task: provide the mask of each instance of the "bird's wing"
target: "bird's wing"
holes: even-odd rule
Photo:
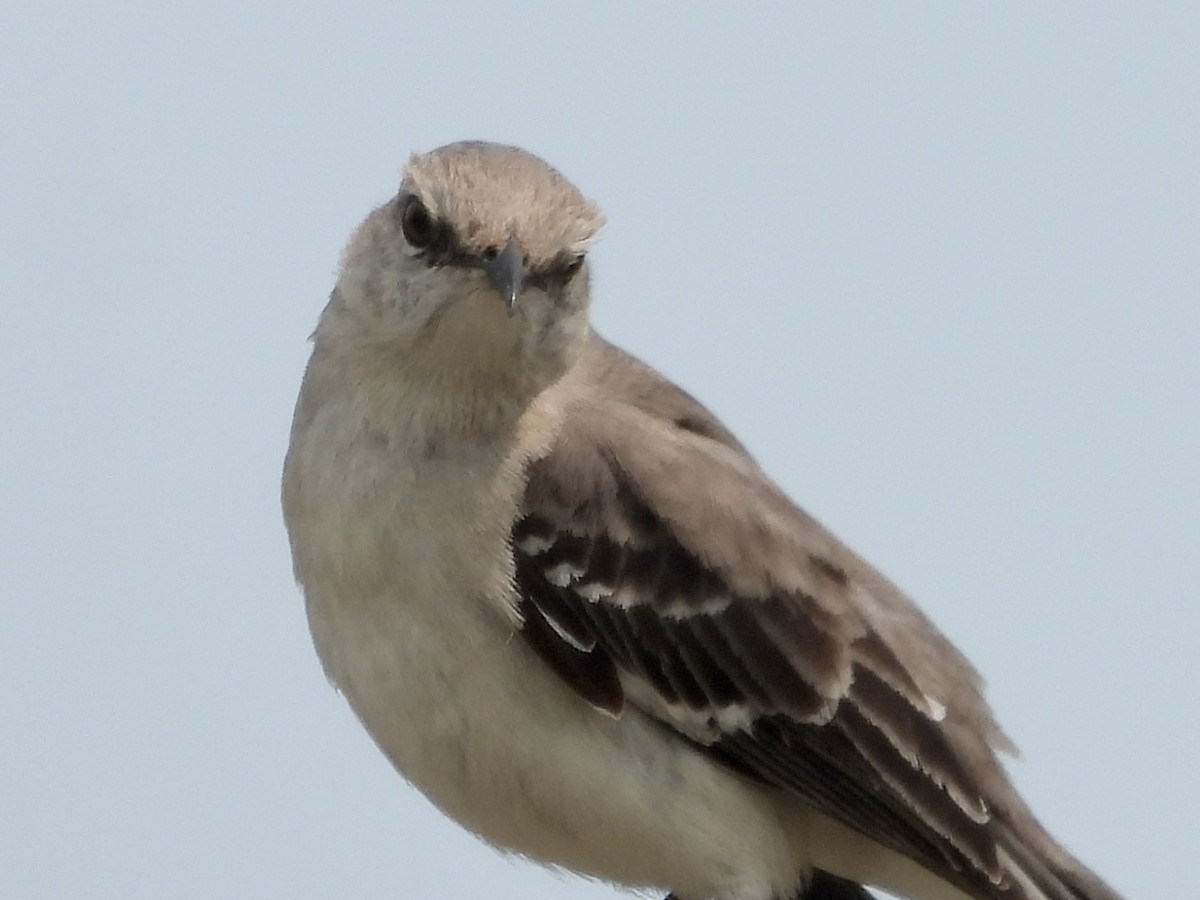
[[[551,451],[532,464],[512,538],[526,637],[545,661],[592,704],[618,716],[627,703],[651,714],[731,768],[794,794],[814,807],[927,867],[973,896],[1008,900],[1039,896],[1022,883],[1027,875],[1052,900],[1116,897],[1045,836],[1014,793],[995,755],[1011,748],[981,696],[981,681],[972,667],[905,596],[787,499],[710,413],[656,373],[597,338],[573,375],[576,386]]]

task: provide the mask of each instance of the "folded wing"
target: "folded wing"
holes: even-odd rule
[[[982,699],[980,679],[970,665],[906,597],[789,501],[709,412],[648,369],[598,339],[585,357],[579,384],[603,385],[604,390],[578,389],[552,451],[533,464],[513,542],[526,636],[540,655],[591,704],[615,716],[629,703],[656,717],[737,772],[784,790],[930,869],[977,898],[1095,900],[1117,896],[1048,838],[1015,795],[995,755],[1011,748]]]

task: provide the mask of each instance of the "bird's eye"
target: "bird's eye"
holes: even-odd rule
[[[568,280],[574,276],[580,269],[584,262],[584,255],[579,255],[566,260],[561,267],[561,275],[564,281]]]
[[[437,236],[437,226],[428,211],[418,198],[410,196],[404,202],[400,215],[400,225],[406,239],[414,248],[421,249],[429,247],[435,240]]]

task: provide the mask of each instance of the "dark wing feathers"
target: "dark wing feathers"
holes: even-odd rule
[[[819,870],[813,872],[807,884],[789,900],[875,900],[874,896],[861,886]],[[671,894],[665,900],[678,900],[675,894]]]
[[[518,582],[522,587],[520,610],[523,620],[522,633],[541,658],[549,665],[575,690],[593,705],[617,716],[623,708],[624,697],[613,656],[597,646],[593,631],[585,624],[572,605],[567,602],[561,589],[545,580],[535,558],[518,553],[516,570]]]
[[[517,576],[527,610],[526,637],[582,696],[610,713],[621,709],[621,671],[646,683],[664,706],[650,710],[726,763],[758,780],[793,789],[819,809],[938,869],[950,868],[959,878],[976,871],[999,878],[994,849],[986,835],[924,771],[908,746],[900,753],[891,742],[919,734],[908,714],[922,715],[865,667],[853,667],[853,684],[839,673],[848,650],[804,613],[804,598],[792,596],[749,601],[729,596],[716,577],[709,579],[710,599],[690,610],[672,597],[668,566],[650,564],[652,545],[623,554],[628,566],[607,581],[612,592],[584,597],[573,584],[599,582],[586,567],[568,585],[555,584],[546,574],[562,564],[550,546],[544,560],[518,552]],[[663,536],[660,560],[679,558],[674,539]],[[841,702],[862,687],[864,712],[853,702]],[[870,723],[895,718],[886,731]],[[699,723],[687,711],[706,713]],[[659,607],[668,605],[674,614],[664,614]]]
[[[1004,846],[1054,900],[1098,900],[1117,897],[1048,838],[1012,791],[994,752],[1012,748],[989,714],[976,672],[904,596],[787,500],[712,415],[650,370],[597,340],[583,364],[590,379],[604,383],[605,399],[586,396],[574,404],[550,453],[532,464],[513,542],[526,636],[542,658],[588,701],[614,715],[633,701],[730,767],[754,779],[794,792],[809,804],[930,868],[977,899],[1024,900],[1029,894],[1005,872],[997,851]]]

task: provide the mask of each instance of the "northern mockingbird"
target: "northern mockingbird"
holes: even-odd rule
[[[992,717],[975,670],[908,598],[789,500],[718,420],[688,394],[590,330],[587,253],[603,217],[561,174],[522,149],[467,141],[410,158],[397,196],[370,214],[348,242],[332,297],[321,316],[297,405],[283,477],[283,508],[314,642],[326,672],[395,767],[449,816],[497,847],[620,885],[662,889],[680,900],[863,900],[870,884],[915,900],[1115,900],[1117,894],[1055,843],[1017,796],[996,756],[1013,748]]]

